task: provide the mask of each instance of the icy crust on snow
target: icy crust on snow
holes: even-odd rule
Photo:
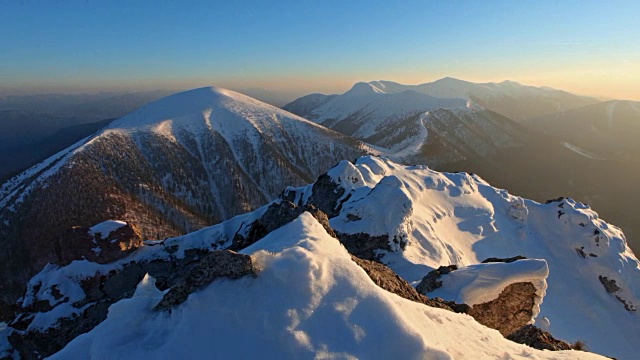
[[[492,263],[476,264],[458,269],[442,277],[442,286],[426,295],[433,297],[438,297],[472,306],[488,302],[499,297],[500,293],[508,286],[515,283],[527,282],[532,283],[536,290],[536,295],[531,322],[532,324],[540,311],[540,306],[546,293],[547,286],[546,279],[550,275],[546,260],[532,259],[526,259],[508,263]]]
[[[91,331],[75,339],[51,359],[109,359],[242,358],[411,359],[578,359],[603,359],[598,355],[573,351],[552,352],[536,350],[507,340],[496,331],[482,326],[468,316],[430,307],[401,298],[376,286],[336,239],[329,236],[321,225],[307,212],[294,221],[278,229],[243,252],[251,254],[261,270],[256,278],[247,277],[236,280],[218,280],[190,296],[187,301],[168,312],[158,312],[151,310],[164,295],[155,288],[153,279],[147,276],[139,285],[134,296],[111,306],[106,320]]]
[[[355,164],[342,163],[329,172],[346,191],[339,215],[330,220],[331,226],[340,233],[355,234],[362,232],[374,235],[388,234],[391,253],[381,249],[382,261],[415,286],[430,270],[453,263],[461,267],[477,264],[490,257],[506,258],[522,255],[530,259],[545,259],[549,269],[546,295],[540,307],[539,317],[546,317],[550,322],[549,330],[555,337],[571,341],[581,338],[594,351],[623,359],[632,358],[640,351],[640,314],[634,310],[640,303],[640,263],[629,248],[621,229],[608,224],[586,205],[569,199],[543,204],[513,196],[505,190],[494,188],[477,176],[464,173],[440,173],[423,166],[403,166],[382,158],[367,156],[358,159]],[[602,281],[615,281],[616,292],[607,293]]]
[[[116,220],[108,220],[91,227],[88,232],[90,236],[95,236],[99,233],[102,238],[107,238],[112,232],[128,224],[124,221]]]

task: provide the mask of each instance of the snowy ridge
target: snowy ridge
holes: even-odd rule
[[[245,278],[235,281],[218,281],[191,295],[187,301],[170,313],[151,311],[163,294],[154,287],[154,279],[147,277],[139,285],[133,298],[113,304],[106,320],[92,331],[77,338],[51,359],[110,358],[128,359],[141,358],[166,359],[185,356],[185,348],[191,357],[250,358],[380,358],[476,359],[496,357],[538,359],[601,359],[598,355],[573,351],[553,352],[535,350],[506,340],[496,331],[485,328],[466,316],[424,306],[402,298],[378,288],[361,268],[357,266],[337,240],[329,236],[313,217],[306,213],[293,222],[277,230],[243,252],[251,254],[262,269],[257,278]],[[208,334],[205,340],[195,334]],[[466,346],[459,346],[462,338]]]
[[[54,308],[36,314],[29,330],[43,329],[80,310],[67,305],[72,302],[82,303],[85,296],[77,281],[128,266],[160,259],[181,259],[194,249],[210,250],[230,247],[237,236],[249,237],[253,223],[262,218],[270,206],[288,199],[299,205],[339,193],[329,224],[339,234],[364,234],[386,238],[388,246],[376,250],[381,261],[415,286],[426,273],[442,265],[457,264],[459,269],[445,276],[442,287],[431,294],[471,304],[482,303],[499,294],[510,283],[531,282],[536,290],[536,303],[531,318],[561,340],[585,340],[592,351],[629,360],[638,351],[636,337],[639,321],[635,308],[640,302],[640,264],[627,246],[621,231],[598,218],[588,207],[569,199],[541,204],[508,194],[505,190],[494,188],[477,176],[464,173],[440,173],[423,166],[404,166],[382,158],[365,156],[353,163],[343,160],[326,174],[336,189],[321,194],[314,184],[285,190],[281,198],[252,212],[186,235],[147,244],[125,258],[106,265],[78,260],[64,267],[50,265],[30,281],[23,305],[45,300]],[[382,327],[386,338],[414,345],[398,349],[390,344],[382,348],[405,354],[439,354],[445,358],[481,358],[503,353],[531,358],[547,358],[547,354],[506,341],[499,333],[475,323],[470,317],[427,307],[400,298],[373,285],[340,244],[312,217],[306,214],[275,231],[241,251],[251,255],[262,270],[256,279],[216,282],[189,297],[188,301],[167,315],[150,311],[162,296],[147,277],[133,298],[113,304],[106,321],[88,334],[80,336],[58,355],[64,358],[112,347],[121,358],[132,356],[172,357],[172,348],[195,348],[210,351],[209,344],[189,335],[195,328],[215,335],[217,348],[222,357],[238,350],[233,339],[242,332],[269,354],[290,357],[331,355],[379,358],[380,346],[372,354],[363,343],[387,343],[378,336]],[[518,255],[529,258],[511,263],[478,263],[490,257],[508,258]],[[552,358],[590,358],[593,354],[554,351]],[[325,337],[328,326],[343,335],[331,339]],[[117,337],[104,337],[115,327],[122,329]],[[145,337],[132,336],[133,332],[151,334]],[[467,345],[460,350],[461,338]],[[59,304],[59,298],[72,300]]]
[[[448,77],[431,82],[417,85],[405,85],[390,81],[382,81],[361,82],[354,85],[352,89],[341,95],[326,96],[326,103],[318,101],[318,97],[298,99],[283,107],[292,111],[303,111],[299,114],[312,120],[325,119],[325,115],[330,114],[329,118],[335,118],[337,110],[342,107],[343,111],[347,111],[348,98],[356,104],[357,98],[361,98],[358,104],[360,109],[364,104],[361,99],[366,98],[381,100],[384,96],[397,95],[404,93],[417,93],[434,98],[453,98],[469,100],[472,107],[481,107],[492,110],[509,117],[517,121],[521,121],[543,115],[597,103],[598,99],[574,95],[560,90],[523,85],[513,81],[506,81],[498,83],[475,83]],[[461,106],[442,105],[431,108],[445,107],[449,108]],[[330,103],[338,104],[342,102],[347,103],[339,106],[330,106]],[[356,110],[352,108],[349,114]]]
[[[335,98],[313,110],[307,117],[316,122],[334,128],[346,119],[351,118],[351,121],[359,124],[355,131],[346,133],[352,136],[363,139],[373,136],[383,126],[387,126],[397,120],[419,113],[440,108],[451,108],[466,107],[468,102],[464,99],[446,98],[437,98],[410,90],[405,92],[388,94],[373,86],[362,83],[358,83],[351,90],[342,95]],[[367,119],[360,124],[359,118]],[[362,88],[367,88],[372,91],[366,91]]]
[[[491,257],[507,258],[519,255],[534,259],[544,259],[549,267],[548,288],[538,318],[545,317],[550,321],[549,331],[560,339],[584,339],[594,351],[628,359],[639,350],[636,335],[640,330],[639,313],[634,310],[640,303],[640,264],[627,245],[625,238],[619,228],[609,225],[587,206],[569,199],[543,204],[513,196],[504,190],[493,188],[477,176],[464,173],[439,173],[424,166],[403,166],[381,158],[362,157],[354,164],[342,162],[328,173],[345,191],[340,213],[329,222],[336,231],[349,234],[388,235],[390,252],[381,249],[382,261],[414,285],[429,271],[443,265],[470,266]],[[615,281],[617,290],[611,293],[602,285],[607,279]]]
[[[372,82],[370,83],[359,83],[346,93],[325,98],[326,101],[318,101],[317,96],[301,98],[284,107],[330,128],[368,143],[387,149],[378,155],[386,155],[399,162],[428,164],[433,166],[461,161],[477,157],[488,158],[497,151],[520,145],[527,136],[519,125],[512,120],[484,108],[464,94],[458,92],[455,97],[449,97],[449,93],[425,93],[422,86],[408,86],[386,82]]]

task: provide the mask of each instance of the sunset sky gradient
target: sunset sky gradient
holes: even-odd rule
[[[401,2],[373,1],[164,1],[85,0],[51,1],[0,1],[0,94],[40,92],[69,92],[111,90],[180,89],[211,85],[235,88],[261,88],[298,94],[313,92],[344,92],[355,82],[385,79],[410,84],[423,83],[447,76],[478,82],[512,80],[531,85],[553,87],[580,94],[640,101],[640,1],[405,1]]]

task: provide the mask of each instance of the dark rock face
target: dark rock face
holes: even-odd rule
[[[251,257],[228,250],[215,251],[200,260],[196,266],[183,277],[164,296],[154,309],[159,310],[165,310],[182,303],[187,299],[190,294],[207,285],[216,279],[223,278],[236,279],[248,275],[256,276],[256,272],[253,266]]]
[[[609,293],[613,293],[618,291],[622,289],[619,287],[614,279],[609,279],[608,277],[600,276],[599,277],[600,282],[604,285],[605,290]]]
[[[77,309],[86,307],[79,315],[60,319],[57,325],[43,331],[27,330],[37,312],[47,311],[58,305],[69,302],[69,298],[61,298],[57,304],[50,304],[46,301],[36,301],[32,306],[18,308],[19,315],[9,326],[15,330],[9,340],[22,359],[42,359],[60,350],[76,337],[91,330],[106,318],[109,306],[118,301],[132,296],[138,284],[147,273],[156,279],[156,286],[161,290],[171,288],[158,307],[164,309],[183,302],[190,293],[218,278],[225,277],[234,279],[247,274],[255,274],[249,256],[239,254],[228,250],[210,251],[199,249],[192,249],[185,252],[184,258],[172,258],[141,263],[132,262],[124,265],[122,269],[114,270],[107,274],[99,275],[81,280],[80,284],[85,294],[85,299],[70,305]],[[37,293],[38,289],[32,289]]]
[[[335,237],[335,233],[329,224],[328,216],[313,205],[306,205],[298,206],[290,201],[281,199],[280,203],[275,203],[269,206],[263,216],[249,225],[250,229],[247,236],[236,234],[233,239],[233,243],[228,249],[236,251],[248,247],[262,238],[274,230],[296,219],[304,212],[308,212],[322,224],[329,234]]]
[[[572,349],[571,345],[563,341],[555,339],[551,334],[538,328],[533,325],[526,325],[505,337],[506,338],[517,343],[524,344],[536,349],[557,351],[564,350],[570,350]]]
[[[424,304],[432,307],[444,309],[460,313],[467,313],[470,308],[468,305],[447,301],[438,298],[432,299],[417,292],[407,281],[403,279],[392,270],[386,266],[380,263],[374,261],[362,259],[352,255],[352,260],[362,267],[376,285],[388,291],[396,294],[406,299]]]
[[[57,327],[53,327],[44,332],[33,331],[25,332],[13,332],[8,339],[20,355],[21,359],[41,359],[54,353],[60,350],[73,339],[78,336],[89,331],[106,319],[108,309],[111,304],[109,301],[100,301],[95,303],[86,309],[77,317],[62,319]]]
[[[607,292],[612,294],[622,290],[617,284],[616,280],[600,275],[599,278],[600,281]],[[619,302],[623,304],[624,308],[628,311],[632,312],[637,310],[636,306],[630,302],[626,300],[619,295],[614,295]]]
[[[341,204],[338,200],[344,195],[345,190],[340,185],[333,182],[328,174],[322,174],[313,185],[312,191],[312,195],[309,202],[322,211],[330,218],[332,218],[338,215],[341,209]],[[344,198],[343,202],[347,200],[349,198]]]
[[[512,284],[506,287],[497,298],[486,303],[474,305],[468,313],[480,323],[486,326],[497,330],[505,336],[509,335],[527,324],[531,319],[536,297],[536,289],[532,283],[528,282],[521,282]]]
[[[84,258],[90,261],[98,263],[108,263],[123,258],[138,247],[142,245],[142,236],[140,231],[135,225],[127,223],[118,229],[114,230],[103,238],[101,234],[91,235],[88,227],[73,227],[67,230],[65,234],[56,239],[54,247],[59,265],[66,265],[75,260]]]
[[[442,286],[442,281],[437,280],[443,275],[449,274],[452,271],[457,270],[457,265],[450,265],[448,266],[441,266],[437,269],[433,270],[426,275],[416,287],[417,291],[422,294],[426,294]]]
[[[519,255],[509,258],[498,258],[494,257],[488,258],[482,261],[482,263],[500,262],[507,263],[511,263],[515,261],[520,260],[526,259],[526,257]]]
[[[374,236],[364,233],[349,234],[336,232],[337,237],[351,254],[363,259],[377,261],[379,262],[383,255],[376,252],[379,250],[393,251],[389,243],[389,235],[384,235]]]

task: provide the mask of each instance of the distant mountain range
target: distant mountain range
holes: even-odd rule
[[[397,150],[401,156],[390,157],[405,163],[425,164],[444,171],[465,171],[477,173],[495,185],[539,201],[566,195],[593,205],[603,217],[623,227],[633,249],[640,252],[640,241],[635,239],[640,230],[637,226],[637,216],[631,205],[640,199],[634,180],[640,175],[636,137],[640,136],[640,115],[637,103],[620,101],[595,103],[596,99],[578,96],[552,89],[527,86],[512,82],[477,84],[450,78],[445,78],[434,82],[420,85],[405,85],[384,81],[357,84],[344,94],[326,96],[315,94],[303,97],[283,107],[287,110],[371,144]],[[459,96],[458,103],[450,96]]]
[[[426,95],[438,98],[455,98],[472,100],[476,104],[518,121],[542,116],[601,102],[597,99],[583,96],[578,96],[564,91],[523,85],[512,81],[506,81],[499,83],[474,83],[448,77],[433,82],[417,85],[405,85],[389,81],[374,81],[367,83],[358,83],[344,95],[367,88],[374,92],[384,94],[392,94],[413,91]],[[302,107],[312,99],[317,103],[324,103],[336,96],[330,95],[313,94],[311,98],[304,97],[287,104],[283,108],[295,113],[301,113]],[[304,115],[312,118],[321,114],[314,115],[313,109],[307,109]]]

